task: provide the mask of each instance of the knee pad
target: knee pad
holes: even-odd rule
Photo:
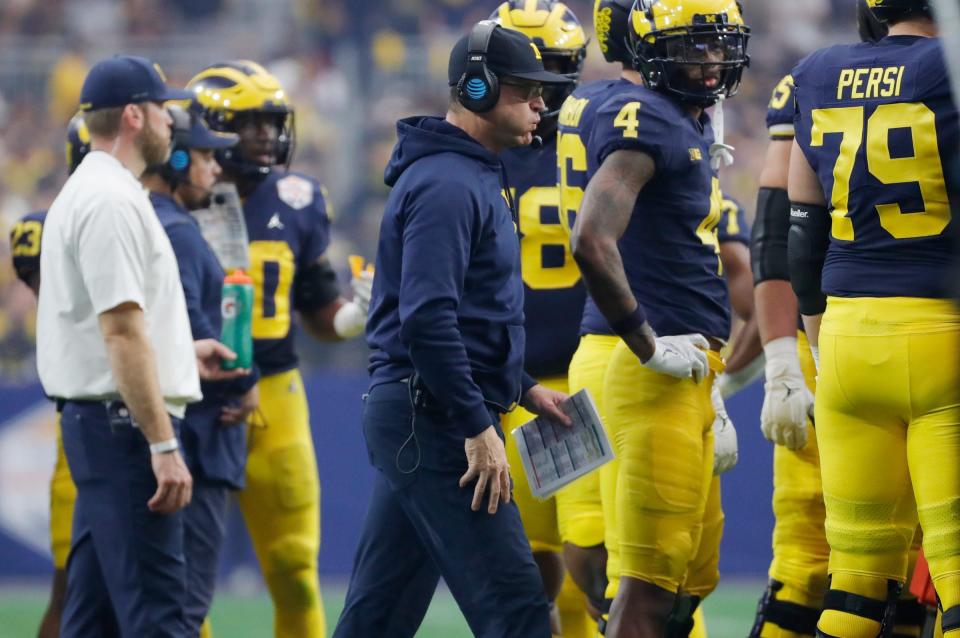
[[[694,620],[693,615],[701,601],[700,597],[682,593],[676,596],[674,605],[667,619],[665,637],[668,638],[687,638],[694,627]]]
[[[960,499],[951,499],[945,502],[918,508],[919,517],[923,530],[923,550],[928,563],[934,563],[960,554]]]
[[[274,596],[284,598],[277,603],[287,602],[298,607],[310,607],[319,599],[319,586],[317,570],[317,558],[315,552],[315,545],[306,538],[293,535],[289,535],[278,540],[271,545],[267,565],[262,566],[271,588],[277,590]]]
[[[893,631],[895,623],[897,603],[904,585],[896,580],[888,580],[887,598],[883,601],[852,593],[834,589],[829,589],[825,597],[823,611],[830,610],[866,618],[880,624],[880,629],[876,638],[893,638]],[[838,638],[829,635],[818,629],[816,634],[816,638]]]
[[[776,595],[784,586],[782,582],[775,580],[771,580],[758,605],[755,621],[748,638],[759,638],[765,625],[769,623],[777,626],[784,630],[803,635],[815,635],[817,629],[816,625],[820,614],[820,609],[809,607],[786,601],[777,600]]]

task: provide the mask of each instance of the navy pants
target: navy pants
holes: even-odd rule
[[[184,510],[184,552],[187,564],[187,589],[185,603],[185,612],[188,635],[195,636],[199,634],[200,628],[209,611],[213,599],[218,572],[220,552],[225,534],[227,509],[230,491],[224,483],[204,481],[195,475],[191,502]]]
[[[457,483],[467,467],[461,432],[441,414],[418,409],[414,422],[407,384],[397,383],[373,387],[364,405],[363,426],[371,462],[377,470],[375,484],[355,560],[344,608],[333,638],[412,637],[416,633],[441,575],[447,583],[474,635],[479,638],[550,638],[548,602],[515,503],[502,504],[495,515],[470,510],[474,485],[461,489]],[[500,420],[491,414],[491,424]]]
[[[77,492],[71,549],[67,565],[67,588],[60,634],[65,638],[104,638],[121,637],[177,638],[189,636],[184,615],[187,573],[183,547],[183,511],[168,515],[155,514],[146,507],[157,486],[152,470],[148,443],[141,432],[128,422],[111,424],[103,402],[68,402],[64,405],[61,421],[64,449]]]

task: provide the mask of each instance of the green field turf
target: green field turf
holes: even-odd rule
[[[748,633],[753,617],[757,600],[762,588],[762,583],[724,584],[705,603],[710,638],[742,638]],[[219,594],[211,611],[215,638],[270,638],[272,629],[272,618],[269,600],[264,596],[247,597]],[[33,638],[46,601],[46,592],[34,588],[28,589],[4,588],[0,590],[0,638]],[[435,598],[418,636],[422,638],[469,638],[471,634],[453,600],[446,590],[441,590]],[[328,584],[324,589],[330,632],[342,606],[345,588]]]

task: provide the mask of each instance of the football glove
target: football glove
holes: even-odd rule
[[[738,462],[738,447],[737,434],[733,422],[728,416],[719,386],[714,382],[711,393],[711,397],[715,415],[713,426],[715,440],[714,447],[714,475],[719,475],[731,470]]]
[[[353,276],[350,283],[353,293],[353,300],[360,308],[365,316],[368,312],[372,292],[373,276],[373,272],[369,270],[363,270],[358,274]]]
[[[807,415],[811,412],[814,400],[813,396],[806,386],[799,362],[797,351],[797,339],[793,337],[782,337],[769,342],[764,348],[766,359],[766,374],[765,395],[761,412],[761,428],[765,438],[776,444],[784,446],[791,450],[803,449],[807,441]]]
[[[641,364],[657,372],[680,378],[692,378],[696,383],[705,377],[709,370],[706,351],[709,347],[709,342],[700,333],[674,336],[656,337],[654,355]]]

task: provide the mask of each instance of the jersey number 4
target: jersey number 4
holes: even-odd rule
[[[832,236],[839,240],[854,241],[853,221],[848,217],[850,184],[858,153],[864,142],[864,131],[866,127],[866,153],[867,169],[880,183],[887,184],[918,183],[926,210],[903,214],[900,204],[894,202],[876,205],[881,225],[895,239],[917,238],[940,235],[949,223],[952,216],[938,146],[935,113],[922,103],[895,103],[879,105],[864,125],[865,108],[861,106],[813,110],[812,116],[811,147],[823,146],[825,134],[842,133],[839,155],[833,170],[834,184],[831,196],[832,212]],[[914,153],[911,157],[891,157],[889,142],[890,130],[899,128],[910,128]]]

